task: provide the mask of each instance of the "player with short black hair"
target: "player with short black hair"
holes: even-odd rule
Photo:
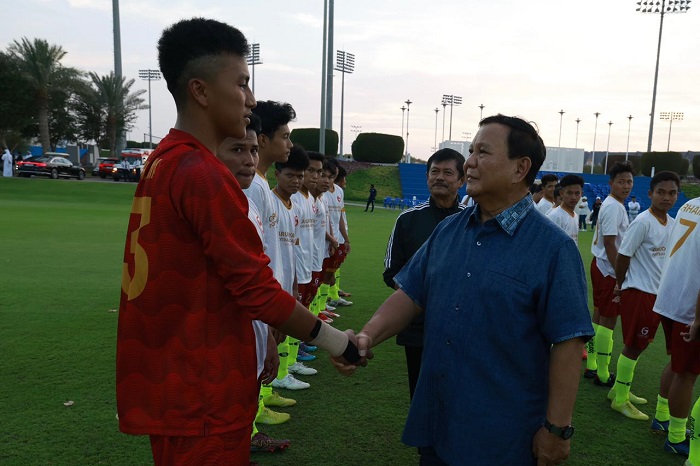
[[[617,375],[615,383],[608,396],[611,401],[611,408],[629,418],[639,420],[647,420],[648,416],[640,411],[632,402],[638,402],[642,399],[631,394],[630,390],[638,358],[654,339],[661,317],[653,311],[662,270],[666,259],[667,244],[675,221],[668,213],[677,200],[681,180],[674,172],[660,171],[651,179],[649,194],[651,207],[638,216],[630,224],[618,252],[615,266],[616,286],[614,292],[620,302],[620,312],[624,342],[624,347],[617,361]],[[673,378],[669,363],[663,372],[659,397],[666,398]],[[667,350],[670,350],[671,328],[665,320],[664,328],[667,332]]]

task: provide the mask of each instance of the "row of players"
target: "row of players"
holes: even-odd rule
[[[288,123],[297,117],[291,105],[272,101],[257,101],[244,139],[227,138],[216,155],[235,176],[249,200],[249,217],[258,230],[274,276],[283,287],[322,320],[330,323],[337,317],[336,306],[349,306],[353,303],[345,299],[348,294],[339,289],[339,269],[350,250],[344,204],[345,170],[336,161],[316,152],[307,152],[299,146],[291,143]],[[318,370],[306,366],[303,362],[315,359],[315,347],[280,333],[259,321],[254,321],[258,359],[258,370],[263,382],[259,397],[259,407],[253,427],[250,451],[273,451],[286,449],[291,443],[286,439],[274,439],[257,430],[257,424],[281,424],[291,419],[288,413],[274,411],[270,408],[294,406],[296,401],[278,394],[273,388],[300,390],[309,388],[310,384],[295,377],[315,375]],[[271,190],[265,174],[274,164],[276,184]]]
[[[694,199],[680,209],[677,220],[667,214],[676,202],[680,188],[680,179],[676,173],[665,171],[659,172],[651,179],[649,193],[650,207],[631,221],[623,203],[633,188],[634,176],[632,165],[617,162],[610,171],[610,193],[602,203],[591,246],[593,257],[590,270],[594,301],[593,325],[596,335],[587,345],[585,378],[592,379],[595,385],[609,388],[607,396],[613,410],[631,419],[646,421],[650,418],[636,406],[647,404],[647,400],[630,392],[638,359],[653,340],[661,323],[666,339],[666,349],[672,360],[661,371],[659,392],[651,430],[669,434],[663,449],[687,457],[692,449],[686,430],[694,382],[700,372],[700,343],[692,342],[687,328],[693,323],[699,297],[697,266],[700,248],[697,234],[691,236],[698,221],[700,199]],[[558,207],[550,208],[548,200],[544,199],[538,205],[538,211],[548,210],[547,216],[577,242],[579,228],[575,209],[582,196],[583,179],[576,175],[567,175],[557,182],[562,201]],[[619,315],[621,319],[624,347],[617,361],[617,374],[611,373],[609,368],[613,346],[613,332]],[[700,465],[700,445],[697,446],[688,464]],[[677,252],[685,245],[681,254]]]

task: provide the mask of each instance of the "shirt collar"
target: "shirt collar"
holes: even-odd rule
[[[514,234],[517,227],[526,216],[534,207],[534,203],[530,194],[528,194],[519,201],[499,214],[495,218],[496,222],[500,225],[503,230],[511,236]],[[477,205],[472,211],[471,216],[474,220],[478,220],[479,212],[477,211],[481,208]]]
[[[446,210],[452,210],[458,208],[459,204],[459,197],[456,197],[453,205],[447,208],[442,208],[438,207],[433,197],[431,195],[429,198],[429,202],[430,206],[437,209]]]

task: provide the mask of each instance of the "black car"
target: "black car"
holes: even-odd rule
[[[53,179],[58,179],[59,177],[74,178],[81,180],[85,178],[85,170],[81,167],[75,166],[69,160],[61,156],[45,155],[40,157],[34,157],[28,160],[17,163],[18,176],[23,177],[29,177],[33,175],[38,176],[47,176]]]

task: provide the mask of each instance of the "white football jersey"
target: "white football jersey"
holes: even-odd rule
[[[314,202],[312,207],[316,216],[316,220],[314,230],[314,241],[313,258],[312,271],[317,272],[321,271],[324,258],[327,257],[327,253],[328,249],[326,239],[326,234],[328,226],[328,216],[326,206],[323,200],[323,196],[319,196],[318,198],[313,198]]]
[[[274,191],[272,191],[275,204],[279,214],[277,225],[277,230],[280,261],[284,275],[284,281],[278,280],[285,291],[295,296],[293,286],[296,273],[295,258],[296,232],[298,224],[298,218],[295,213],[291,202],[287,203],[280,198]]]
[[[333,184],[334,189],[332,193],[330,190],[324,193],[324,199],[328,208],[330,218],[331,232],[332,236],[337,240],[339,244],[344,244],[345,241],[340,232],[340,220],[344,206],[344,191],[340,186]]]
[[[313,209],[314,197],[309,194],[305,194],[300,191],[292,196],[292,204],[297,217],[299,226],[297,232],[298,243],[295,248],[297,280],[299,284],[306,284],[310,282],[312,273],[314,254],[314,230],[317,219],[316,214]]]
[[[578,225],[578,216],[575,214],[570,214],[560,206],[551,210],[547,215],[550,220],[558,226],[570,237],[578,244],[578,234],[579,230]]]
[[[547,216],[551,210],[555,209],[555,205],[553,202],[549,201],[543,197],[536,205],[536,209],[544,215]]]
[[[637,216],[637,217],[630,225],[623,240],[618,253],[631,258],[629,266],[622,289],[632,288],[652,294],[657,294],[661,273],[666,257],[667,245],[674,223],[674,219],[666,214],[666,225],[652,214],[650,209]]]
[[[679,210],[667,246],[667,256],[662,273],[654,311],[683,324],[691,324],[695,318],[695,309],[700,287],[700,274],[698,264],[700,264],[700,228],[696,228],[700,222],[700,197],[688,201]]]
[[[251,204],[254,204],[258,211],[263,224],[263,241],[265,252],[270,259],[270,267],[272,268],[274,277],[281,283],[285,283],[284,270],[280,262],[280,255],[278,237],[278,224],[279,218],[278,205],[266,179],[261,173],[257,172],[250,187],[244,190]],[[285,288],[286,291],[292,291]]]
[[[264,363],[267,351],[268,327],[264,322],[257,320],[253,320],[252,323],[256,339],[256,349],[257,377],[259,378],[264,368]],[[260,215],[255,205],[249,199],[249,208],[248,217],[253,224],[262,242],[264,233]]]
[[[596,263],[603,276],[610,276],[615,277],[614,267],[607,258],[607,254],[604,247],[604,236],[616,236],[615,243],[616,248],[619,250],[625,233],[628,229],[629,223],[627,212],[623,204],[615,199],[613,196],[609,195],[603,202],[600,208],[598,219],[591,248],[591,252],[596,258]]]

